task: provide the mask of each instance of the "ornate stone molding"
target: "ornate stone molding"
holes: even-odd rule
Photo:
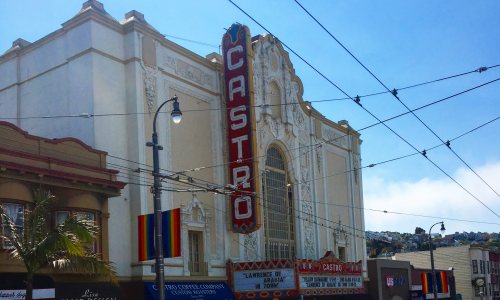
[[[160,66],[166,70],[171,70],[177,75],[192,82],[196,83],[202,86],[207,87],[214,91],[215,87],[215,80],[214,76],[191,64],[185,61],[170,55],[163,50],[163,53],[160,57]]]
[[[148,112],[151,114],[155,110],[154,106],[157,101],[157,79],[158,69],[150,67],[145,65],[141,62],[143,68],[144,86],[145,87],[146,103],[148,108]]]
[[[255,232],[248,234],[244,235],[244,240],[243,244],[244,248],[244,259],[247,261],[256,261],[258,256],[257,247],[257,234]]]
[[[305,118],[303,113],[301,110],[301,109],[298,104],[294,104],[293,107],[293,115],[295,123],[299,129],[303,129],[304,128]]]
[[[345,135],[330,128],[322,127],[322,135],[325,140],[326,143],[343,147],[347,147],[348,143],[348,137]]]
[[[177,84],[173,84],[173,83],[166,79],[164,79],[163,83],[163,87],[166,93],[166,95],[169,95],[169,90],[171,89],[175,91],[180,92],[191,97],[196,99],[197,100],[212,104],[215,101],[217,101],[218,97],[214,96],[215,97],[208,96],[198,92],[194,89],[187,88],[183,86]],[[180,103],[182,103],[182,99],[179,98]]]
[[[323,146],[324,145],[320,144],[315,147],[316,157],[316,163],[318,170],[319,173],[321,173],[321,169],[323,157]]]
[[[301,183],[301,212],[303,221],[304,237],[304,250],[306,258],[314,258],[315,248],[315,241],[313,224],[315,224],[313,206],[311,196],[310,167],[310,155],[307,147],[305,143],[299,142],[300,163]]]
[[[203,232],[204,247],[203,248],[204,258],[206,262],[210,261],[211,255],[210,246],[211,236],[210,227],[211,217],[204,207],[203,203],[198,198],[194,193],[192,199],[187,206],[181,209],[182,217],[181,221],[182,241],[183,256],[182,257],[184,264],[184,273],[189,275],[189,256],[187,252],[189,248],[189,230],[197,230]],[[208,263],[209,273],[211,272],[211,265]]]

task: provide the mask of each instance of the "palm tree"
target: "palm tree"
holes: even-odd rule
[[[5,238],[13,247],[10,253],[11,258],[22,261],[26,269],[26,300],[32,300],[34,275],[43,268],[48,267],[65,271],[89,274],[97,274],[107,276],[112,282],[116,283],[115,271],[110,263],[101,260],[99,256],[88,249],[88,245],[93,242],[99,231],[98,227],[93,221],[72,217],[67,218],[64,223],[54,227],[50,225],[50,206],[56,198],[48,191],[39,189],[34,192],[34,201],[32,207],[24,211],[24,227],[22,231],[16,228],[15,224],[0,205],[0,219],[6,229],[0,233],[0,240]]]

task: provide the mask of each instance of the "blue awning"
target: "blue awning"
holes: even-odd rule
[[[235,300],[231,290],[225,282],[165,282],[165,299],[188,300]],[[144,284],[145,300],[153,300],[157,299],[157,289],[155,283],[146,282]]]

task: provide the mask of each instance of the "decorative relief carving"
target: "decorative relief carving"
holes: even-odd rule
[[[264,144],[264,142],[266,138],[267,134],[267,130],[265,128],[261,128],[260,130],[259,128],[259,139],[258,144],[260,145],[260,149],[263,150]]]
[[[353,154],[353,162],[354,166],[353,167],[355,183],[358,184],[359,169],[360,167],[359,156]]]
[[[244,257],[246,261],[256,261],[257,257],[257,236],[255,232],[252,232],[252,233],[244,235],[244,244],[243,242],[244,250]]]
[[[314,258],[315,246],[314,237],[312,228],[312,224],[311,226],[306,226],[305,231],[305,254],[306,258]]]
[[[267,125],[268,123],[271,132],[276,139],[279,139],[283,137],[284,135],[284,125],[283,127],[280,121],[273,118],[269,115],[265,115],[265,121]]]
[[[145,89],[146,99],[148,110],[150,114],[154,111],[154,104],[156,103],[157,95],[157,82],[156,84],[158,70],[155,68],[150,67],[143,65],[144,83]]]
[[[347,140],[347,136],[329,128],[323,128],[323,130],[322,134],[326,142],[326,143],[330,144],[339,145],[337,146],[347,147],[348,143]]]
[[[161,66],[165,69],[169,69],[179,76],[191,81],[210,88],[214,89],[215,84],[214,77],[199,68],[192,65],[182,60],[176,58],[164,53],[162,59]]]
[[[182,212],[185,217],[184,219],[183,217],[183,223],[196,223],[201,224],[205,227],[207,223],[207,214],[202,204],[198,199],[194,193],[191,201],[186,208],[183,209]]]
[[[213,87],[214,83],[213,82],[213,77],[208,74],[209,73],[204,72],[200,69],[189,64],[181,60],[177,60],[177,64],[176,73],[182,77],[195,82],[201,85],[206,86]]]
[[[272,71],[275,72],[278,70],[278,61],[279,59],[276,53],[273,52],[270,56],[270,60],[271,66]]]
[[[305,118],[298,104],[294,104],[293,107],[293,114],[295,123],[298,127],[302,129],[304,126],[304,122]]]
[[[300,141],[299,144],[300,162],[300,166],[301,170],[300,171],[302,175],[302,181],[306,182],[308,183],[310,175],[309,172],[309,167],[310,163],[308,147],[306,145],[303,141]]]
[[[319,173],[321,173],[322,159],[323,154],[322,147],[324,145],[320,144],[319,145],[315,147],[316,155],[316,163],[318,170]]]
[[[304,246],[305,254],[307,258],[313,258],[315,250],[315,240],[313,232],[313,224],[315,223],[314,216],[312,201],[311,196],[311,191],[310,172],[309,168],[310,164],[310,155],[307,147],[305,143],[299,141],[300,165],[300,169],[301,177],[302,181],[300,186],[301,188],[301,209],[303,218],[304,234],[305,241],[304,242]]]
[[[176,69],[176,59],[166,54],[164,54],[162,58],[163,58],[162,65],[164,68],[168,68],[174,70]]]

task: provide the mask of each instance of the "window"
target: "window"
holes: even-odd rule
[[[188,235],[189,241],[189,270],[192,275],[208,275],[207,265],[204,260],[203,232],[199,231],[189,231]]]
[[[339,256],[338,258],[343,261],[345,262],[346,260],[346,251],[345,247],[338,247],[338,252]]]
[[[477,260],[472,260],[472,264],[473,274],[477,274],[478,272],[478,265]]]
[[[56,226],[64,223],[71,215],[75,216],[78,220],[83,220],[92,221],[96,224],[98,224],[96,220],[96,213],[89,211],[82,211],[71,210],[67,211],[55,211],[53,215],[54,217],[54,223]],[[99,238],[97,236],[95,242],[90,244],[86,247],[90,252],[94,253],[97,251],[98,247],[98,242]]]
[[[485,274],[485,267],[484,260],[480,260],[480,272],[481,274]]]
[[[285,161],[277,148],[272,147],[267,151],[266,158],[266,163],[264,175],[262,179],[263,184],[264,198],[263,204],[264,210],[264,218],[265,232],[264,230],[265,255],[266,259],[292,259],[295,255],[295,242],[294,219],[295,213],[293,203],[293,188],[289,181],[285,167]]]
[[[1,203],[2,206],[5,212],[13,222],[15,225],[15,229],[18,233],[22,233],[24,226],[24,208],[22,204],[14,203]],[[1,248],[5,249],[9,249],[13,248],[12,244],[8,241],[2,238]],[[1,229],[3,234],[8,235],[10,231],[10,229],[6,224],[2,224]]]

